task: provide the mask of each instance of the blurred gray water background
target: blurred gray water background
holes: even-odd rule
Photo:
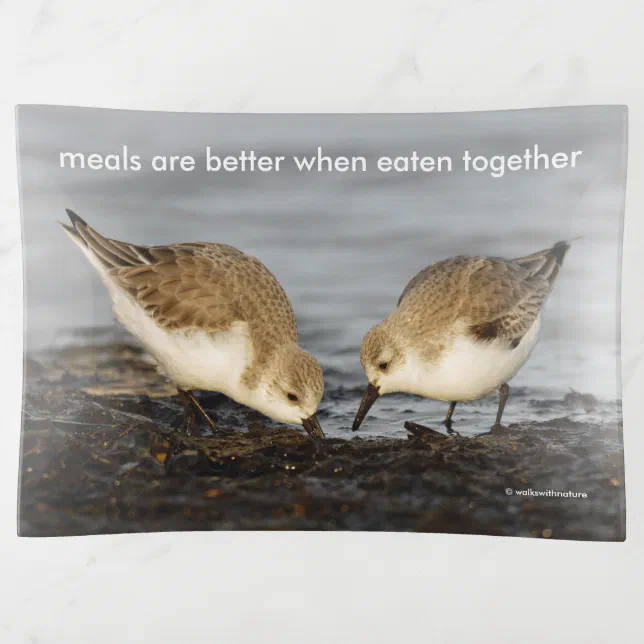
[[[93,270],[55,222],[66,219],[65,208],[72,208],[106,236],[146,244],[202,240],[228,243],[260,258],[280,281],[292,301],[300,326],[301,343],[318,357],[325,371],[326,395],[322,410],[324,429],[331,435],[347,435],[365,377],[359,363],[359,344],[367,329],[393,309],[406,283],[425,265],[459,253],[513,257],[529,254],[561,240],[584,236],[573,244],[543,317],[541,340],[532,357],[512,383],[519,395],[509,401],[504,422],[515,422],[546,414],[561,415],[561,409],[538,408],[538,400],[559,399],[571,388],[596,395],[606,403],[599,413],[614,414],[618,389],[618,305],[622,223],[626,174],[626,107],[586,107],[461,114],[355,115],[211,115],[21,106],[18,115],[26,290],[26,348],[30,352],[81,340],[78,329],[115,325],[107,293]],[[273,156],[313,155],[319,145],[327,155],[367,156],[367,173],[299,172],[288,162],[279,173],[204,172],[206,145],[217,155],[237,155],[244,149]],[[500,178],[461,170],[463,150],[484,156],[521,154],[536,143],[545,153],[583,151],[576,168],[509,172]],[[402,420],[436,423],[445,415],[446,404],[396,394],[378,401],[364,426],[363,435],[402,435]],[[59,168],[59,152],[118,154],[123,144],[143,159],[146,167],[139,172]],[[414,149],[422,156],[452,156],[453,172],[380,173],[375,162],[379,156],[409,155]],[[468,434],[491,425],[496,409],[495,398],[458,407],[455,428]],[[153,172],[147,163],[154,155],[191,155],[198,160],[194,172]]]

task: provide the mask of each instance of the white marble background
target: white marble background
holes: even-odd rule
[[[644,525],[641,394],[644,389],[644,325],[644,217],[644,82],[641,70],[644,52],[640,1],[460,0],[188,1],[166,0],[90,2],[57,0],[0,0],[0,263],[1,307],[0,592],[0,642],[8,644],[101,644],[151,642],[411,642],[642,642],[644,633],[640,617]],[[620,545],[437,535],[195,533],[32,540],[16,538],[16,493],[21,385],[21,258],[13,109],[15,103],[50,103],[121,108],[203,111],[456,111],[602,103],[628,104],[630,111],[630,148],[626,230],[623,337],[628,515],[628,540]]]

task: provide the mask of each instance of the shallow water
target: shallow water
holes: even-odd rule
[[[291,299],[298,319],[302,345],[318,357],[325,372],[326,392],[320,415],[327,435],[347,437],[366,380],[359,363],[359,344],[366,330],[393,309],[406,283],[425,265],[456,254],[479,254],[512,257],[532,253],[560,240],[584,236],[573,244],[543,317],[541,340],[533,355],[514,381],[503,421],[509,423],[568,415],[576,419],[615,418],[618,412],[618,288],[622,213],[625,182],[624,113],[617,107],[468,115],[348,116],[227,116],[43,111],[22,109],[20,117],[21,190],[25,245],[27,349],[33,351],[80,341],[79,330],[114,324],[106,292],[91,268],[55,225],[70,206],[105,235],[139,243],[203,240],[226,242],[260,258],[279,279]],[[422,154],[460,156],[464,148],[486,155],[515,153],[537,141],[545,151],[583,149],[582,162],[575,170],[519,172],[495,179],[484,173],[405,174],[351,173],[298,174],[287,168],[278,174],[161,174],[145,171],[135,174],[63,170],[55,166],[58,150],[108,153],[126,143],[145,158],[164,153],[201,155],[206,144],[227,155],[248,147],[269,154],[310,154],[321,144],[329,154],[364,155],[369,159],[418,151]],[[361,436],[404,436],[403,421],[412,420],[438,427],[448,405],[404,395],[391,395],[378,400],[360,431]],[[496,398],[457,406],[454,429],[466,435],[485,431],[495,420]],[[541,403],[561,400],[572,389],[598,397],[593,412]]]
[[[359,366],[352,370],[342,367],[356,357],[346,355],[347,351],[338,351],[335,355],[340,367],[325,367],[325,394],[318,413],[325,434],[330,437],[350,439],[355,436],[377,438],[404,438],[408,435],[403,425],[408,420],[444,431],[442,424],[449,404],[404,394],[391,394],[380,398],[374,405],[359,431],[354,433],[351,426],[365,388],[366,379]],[[536,378],[534,384],[513,384],[503,419],[504,424],[522,424],[532,421],[542,422],[561,419],[592,424],[614,423],[621,417],[620,401],[554,385],[541,385]],[[453,429],[463,436],[472,436],[488,431],[495,421],[498,398],[493,395],[485,399],[458,405],[453,418]],[[102,345],[108,348],[121,342],[135,344],[134,340],[119,326],[88,329],[80,329],[60,334],[55,343],[58,348],[77,346],[98,354]],[[222,419],[233,428],[244,428],[252,416],[246,408],[224,398],[217,398],[215,407],[206,407],[216,419]],[[74,390],[81,386],[91,389],[96,377],[90,374],[87,379],[75,385]],[[303,335],[303,345],[316,346],[316,338]],[[49,355],[47,350],[31,354],[38,360]],[[317,356],[323,353],[324,343],[318,339],[318,351],[312,350]],[[267,426],[279,427],[278,423],[265,419]]]

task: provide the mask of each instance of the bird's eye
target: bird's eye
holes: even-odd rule
[[[297,402],[298,400],[298,396],[292,393],[288,393],[287,396],[290,401]]]
[[[389,363],[385,362],[383,362],[379,364],[379,369],[383,370],[381,371],[386,371],[389,365]]]

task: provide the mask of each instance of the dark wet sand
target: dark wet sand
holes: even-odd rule
[[[472,437],[448,436],[444,431],[410,432],[407,439],[364,438],[347,432],[347,440],[335,438],[316,443],[296,428],[280,427],[241,407],[218,414],[223,397],[203,392],[198,397],[221,426],[237,430],[234,438],[189,438],[172,430],[181,423],[181,406],[170,385],[164,382],[135,346],[114,343],[103,347],[72,347],[26,360],[19,533],[23,536],[41,536],[189,530],[351,530],[437,532],[615,541],[625,539],[623,457],[619,419],[583,423],[565,415],[551,420],[511,424],[507,433]],[[515,490],[585,492],[588,498],[521,496]],[[164,461],[171,446],[179,452],[170,475],[165,474]],[[578,403],[593,403],[591,397]]]

